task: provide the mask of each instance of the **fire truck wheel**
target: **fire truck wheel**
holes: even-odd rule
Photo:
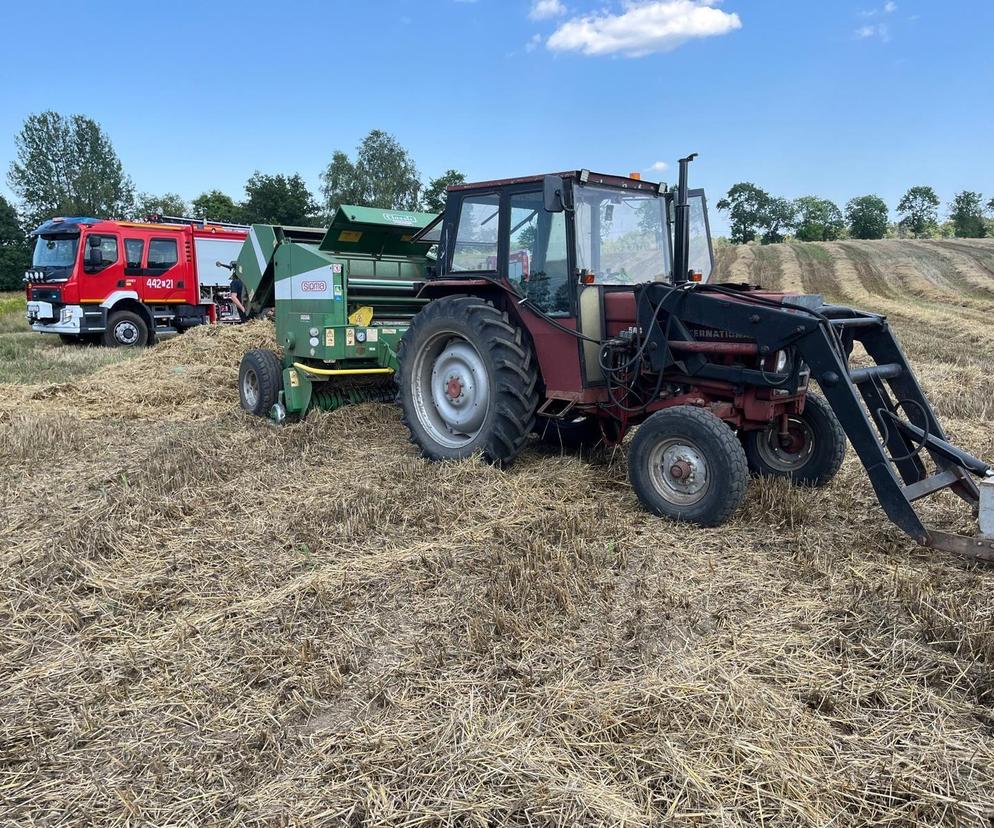
[[[121,309],[110,314],[104,336],[104,345],[111,347],[145,347],[149,342],[149,330],[146,321],[137,313]]]
[[[790,417],[788,421],[788,436],[783,438],[776,423],[771,423],[766,429],[747,432],[743,435],[743,443],[750,470],[756,476],[785,478],[797,485],[820,487],[828,484],[837,473],[845,456],[846,446],[845,434],[829,404],[822,396],[808,393],[802,414]]]
[[[502,466],[519,455],[534,427],[537,404],[537,370],[530,345],[519,328],[510,321],[508,315],[483,298],[453,295],[430,302],[415,316],[399,347],[402,417],[422,455],[433,460],[462,459],[481,452],[485,460]]]
[[[709,411],[691,406],[678,406],[652,414],[637,430],[629,451],[628,460],[630,481],[643,506],[657,515],[706,527],[717,526],[727,521],[743,502],[748,481],[748,467],[743,449],[734,432],[721,420]]]
[[[245,354],[241,362],[239,377],[240,402],[244,410],[257,416],[267,417],[279,398],[279,393],[282,387],[283,370],[280,360],[273,351],[265,349],[253,349]]]

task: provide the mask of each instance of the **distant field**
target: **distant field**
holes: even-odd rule
[[[26,320],[26,305],[23,292],[13,293],[0,293],[0,383],[32,383],[63,382],[88,374],[101,367],[131,358],[134,354],[122,349],[110,349],[63,344],[57,336],[39,334],[31,331]]]
[[[392,405],[356,405],[280,429],[240,412],[236,384],[241,353],[273,341],[270,323],[195,330],[140,354],[67,346],[24,330],[15,310],[0,316],[0,409],[0,825],[488,826],[991,826],[994,814],[994,573],[915,546],[884,518],[852,453],[831,487],[814,492],[754,481],[742,512],[721,529],[701,530],[665,522],[641,512],[628,483],[624,451],[564,457],[535,445],[506,472],[470,461],[436,466],[418,458]],[[884,242],[722,248],[721,277],[814,292],[889,314],[954,440],[992,460],[994,242]],[[928,521],[949,529],[972,530],[953,500],[940,498],[927,506]]]

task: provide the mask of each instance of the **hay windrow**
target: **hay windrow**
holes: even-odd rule
[[[507,472],[471,462],[436,466],[419,459],[392,406],[356,405],[279,430],[239,412],[235,379],[242,351],[273,342],[268,322],[235,328],[198,330],[69,383],[4,388],[0,418],[0,823],[14,825],[269,825],[320,826],[991,825],[994,806],[994,573],[915,547],[885,520],[853,456],[829,489],[813,492],[756,482],[740,515],[720,530],[696,530],[653,519],[639,510],[627,482],[623,452],[568,457],[535,445]],[[973,317],[939,327],[962,309],[902,300],[899,280],[882,295],[955,440],[992,459],[988,367],[994,353]],[[967,530],[954,498],[928,504],[929,521]],[[832,267],[841,291],[858,291],[856,269]]]

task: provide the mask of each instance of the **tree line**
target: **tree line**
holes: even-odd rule
[[[140,220],[156,215],[191,217],[238,224],[262,223],[302,226],[325,224],[340,204],[438,212],[444,208],[446,187],[466,181],[462,172],[452,169],[424,183],[410,153],[392,136],[382,130],[370,130],[352,156],[337,149],[321,176],[320,194],[315,197],[299,174],[253,172],[244,185],[244,197],[239,200],[218,189],[206,190],[188,203],[178,194],[138,192],[107,135],[97,122],[81,114],[67,116],[50,111],[28,116],[15,139],[16,157],[8,169],[7,181],[19,200],[15,206],[0,195],[0,290],[18,290],[31,259],[30,231],[53,216],[86,216]]]
[[[889,207],[877,194],[854,197],[841,209],[832,201],[815,196],[805,196],[792,200],[772,195],[751,182],[741,182],[732,186],[716,206],[719,211],[728,211],[731,228],[730,239],[732,243],[778,243],[790,238],[802,241],[832,241],[845,238],[861,239],[906,238],[940,238],[944,237],[975,238],[994,237],[994,197],[985,204],[981,193],[970,191],[958,192],[948,206],[947,221],[940,222],[939,210],[942,202],[932,187],[924,185],[910,187],[897,204],[898,223],[891,225]]]

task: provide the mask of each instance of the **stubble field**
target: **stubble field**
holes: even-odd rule
[[[722,529],[702,530],[660,521],[640,511],[627,481],[623,452],[564,456],[535,445],[507,472],[473,462],[436,466],[418,459],[393,406],[354,406],[278,430],[239,411],[235,379],[242,351],[272,340],[269,323],[191,332],[139,355],[61,346],[20,330],[16,309],[0,317],[0,594],[0,825],[39,825],[653,826],[664,825],[994,825],[994,573],[915,546],[885,520],[853,456],[829,489],[814,492],[754,481],[742,512]],[[810,291],[888,314],[954,441],[994,460],[990,328],[994,310],[994,242],[853,242],[722,248],[721,277]],[[953,500],[940,498],[927,508],[935,525],[972,531]]]

